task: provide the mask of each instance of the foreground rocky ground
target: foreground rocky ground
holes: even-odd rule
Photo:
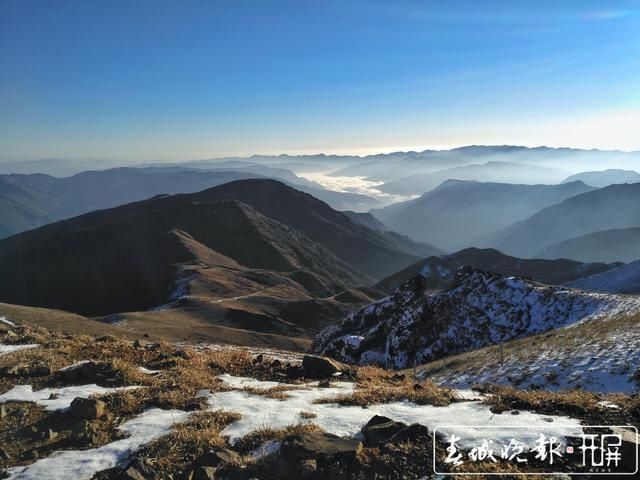
[[[640,398],[636,395],[601,395],[581,391],[563,392],[530,391],[487,385],[474,392],[441,388],[427,379],[417,379],[409,372],[401,373],[370,367],[350,367],[328,359],[274,351],[124,340],[111,336],[73,336],[0,321],[0,473],[8,478],[141,479],[233,479],[268,478],[396,479],[433,477],[433,425],[470,423],[503,426],[522,423],[576,429],[582,424],[640,425]],[[445,444],[436,436],[438,458],[446,456]],[[517,473],[517,466],[502,464],[492,467]],[[530,472],[541,467],[531,464]]]

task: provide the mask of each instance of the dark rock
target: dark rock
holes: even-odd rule
[[[241,459],[240,455],[233,451],[228,449],[222,449],[220,450],[207,452],[199,457],[194,462],[194,466],[207,466],[216,467],[222,464],[231,463],[240,463]]]
[[[5,367],[0,370],[1,375],[9,377],[39,377],[51,375],[52,371],[50,366],[46,363],[41,361],[33,361],[28,363],[19,363],[13,366]]]
[[[175,357],[181,358],[187,360],[191,359],[191,356],[187,351],[183,350],[177,350],[171,354]]]
[[[85,444],[91,443],[95,437],[96,431],[94,427],[89,421],[85,420],[81,420],[81,421],[73,425],[70,436],[70,438],[73,442]]]
[[[398,422],[386,417],[376,415],[361,429],[365,437],[367,444],[372,446],[386,442],[393,436],[408,426],[404,423]]]
[[[192,470],[192,471],[188,476],[188,480],[211,480],[215,479],[215,475],[216,469],[215,467],[205,466],[199,466]]]
[[[62,381],[69,383],[80,383],[84,384],[93,383],[101,383],[112,384],[119,383],[122,379],[122,373],[109,362],[102,362],[88,361],[83,363],[57,371],[56,374]]]
[[[427,427],[418,423],[414,423],[404,428],[389,438],[389,443],[394,443],[394,444],[406,442],[412,442],[418,439],[429,439],[430,437],[429,431]]]
[[[146,480],[146,477],[133,466],[129,466],[118,475],[117,478],[119,480]]]
[[[205,410],[208,406],[207,397],[197,397],[190,400],[184,404],[183,409],[187,411],[198,411]]]
[[[335,360],[325,357],[306,355],[303,357],[302,368],[306,376],[313,378],[326,378],[336,373],[344,371],[346,368],[343,364]]]
[[[157,478],[157,475],[147,460],[142,458],[133,458],[128,464],[122,472],[117,477],[118,480],[144,480]]]
[[[261,364],[264,360],[264,354],[258,354],[253,361],[254,364]]]
[[[333,458],[347,460],[353,460],[363,447],[362,442],[354,439],[343,438],[327,433],[305,433],[288,436],[283,440],[279,455],[293,463],[297,463],[302,460],[313,459],[320,459]]]
[[[139,340],[140,339],[135,339],[137,340],[134,340],[132,346],[135,348],[139,348],[143,347],[145,343]]]
[[[110,343],[117,342],[117,338],[116,336],[107,334],[107,335],[100,336],[95,339],[97,342],[104,343]]]
[[[76,397],[72,402],[70,406],[70,413],[76,417],[91,420],[103,417],[107,412],[107,407],[105,403],[98,399],[91,399]]]
[[[406,375],[405,374],[401,374],[395,373],[391,378],[392,381],[403,381],[406,379]]]
[[[318,382],[318,388],[330,388],[331,386],[331,384],[329,380],[322,380]]]
[[[417,383],[413,385],[413,389],[416,391],[423,390],[424,388],[423,386]]]
[[[282,364],[282,362],[278,359],[274,359],[271,363],[271,367],[274,368],[281,368]]]

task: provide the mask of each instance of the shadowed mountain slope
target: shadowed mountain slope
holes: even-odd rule
[[[360,282],[364,278],[323,248],[293,229],[261,214],[251,207],[236,201],[195,202],[184,196],[159,198],[95,212],[53,224],[0,241],[0,296],[4,302],[58,308],[89,314],[100,314],[148,308],[166,302],[180,277],[176,271],[178,265],[194,263],[232,268],[239,264],[250,268],[294,274],[304,272],[322,279],[328,293],[340,291],[344,286]]]
[[[420,275],[423,279],[425,288],[436,290],[449,288],[454,282],[457,269],[464,266],[469,266],[473,268],[509,276],[527,277],[539,282],[549,284],[561,284],[616,268],[620,263],[585,263],[564,259],[551,260],[541,259],[523,259],[506,255],[494,249],[488,249],[468,248],[449,255],[433,256],[418,262],[382,280],[376,284],[376,288],[387,293],[392,293],[397,288],[411,278]]]
[[[450,180],[443,183],[434,190],[423,195],[418,199],[405,203],[403,207],[396,205],[372,212],[390,229],[406,235],[416,240],[425,241],[449,251],[471,246],[477,246],[478,239],[521,220],[525,219],[545,208],[556,204],[568,198],[595,189],[580,182],[574,182],[561,185],[527,185]]]
[[[600,189],[574,196],[556,205],[546,208],[525,220],[518,222],[491,236],[486,242],[502,251],[515,255],[527,257],[535,254],[545,248],[563,241],[604,230],[623,229],[640,226],[640,183],[613,185]]]
[[[430,246],[413,242],[406,238],[386,232],[375,231],[362,225],[356,224],[346,215],[333,209],[323,202],[310,195],[292,188],[280,182],[271,180],[248,180],[232,182],[194,194],[190,198],[194,201],[210,201],[230,199],[236,199],[254,207],[264,215],[290,226],[332,251],[340,259],[373,278],[381,278],[413,263],[422,252],[438,253],[438,250]]]
[[[574,181],[581,181],[591,186],[600,188],[615,184],[632,183],[640,182],[640,173],[634,170],[610,169],[598,171],[583,172],[570,176],[561,183],[566,183]]]
[[[69,177],[59,178],[41,174],[18,175],[14,174],[0,176],[0,203],[3,207],[0,214],[0,238],[41,226],[50,222],[71,217],[99,209],[109,208],[149,198],[159,194],[193,193],[235,180],[264,178],[270,174],[274,178],[281,178],[289,184],[304,190],[329,203],[336,208],[366,210],[379,204],[375,200],[364,195],[329,191],[318,185],[298,177],[288,170],[270,168],[243,168],[236,170],[215,169],[211,171],[190,169],[179,167],[149,167],[145,168],[120,168],[98,171],[85,171]]]
[[[583,261],[598,261],[611,262],[615,261],[630,262],[640,259],[640,227],[617,229],[606,230],[568,239],[540,250],[534,255],[539,258],[570,258]]]

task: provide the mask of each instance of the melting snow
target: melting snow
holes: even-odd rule
[[[475,402],[457,402],[445,407],[436,407],[428,405],[419,405],[406,401],[370,406],[365,409],[358,406],[344,406],[336,404],[316,404],[315,400],[352,392],[355,386],[350,383],[339,383],[329,388],[306,387],[296,390],[287,391],[288,399],[278,400],[234,390],[209,394],[208,403],[214,409],[234,410],[241,414],[242,418],[227,427],[221,434],[230,437],[230,442],[235,443],[243,436],[261,427],[283,428],[289,425],[305,422],[317,424],[327,432],[342,436],[353,436],[358,434],[363,426],[375,415],[382,415],[408,424],[419,423],[431,429],[439,425],[468,425],[505,427],[517,424],[545,427],[545,433],[559,435],[578,434],[582,431],[577,420],[562,416],[550,417],[522,411],[517,418],[508,414],[498,415],[491,413],[488,406]],[[230,385],[250,385],[262,388],[271,388],[275,382],[261,382],[256,380],[231,377],[225,376],[223,380]],[[499,429],[493,429],[489,437],[495,441],[508,441],[509,433]],[[523,440],[533,442],[537,437],[538,432],[526,431]],[[467,437],[471,443],[478,434],[478,429],[469,429]],[[299,415],[302,411],[316,414],[316,418],[304,420]],[[471,445],[461,442],[462,447]]]
[[[7,318],[3,316],[1,317],[0,318],[0,322],[3,323],[4,323],[12,327],[16,327],[17,325],[13,322],[7,319]]]
[[[634,376],[640,362],[640,331],[636,328],[624,328],[620,330],[613,330],[595,337],[581,334],[579,330],[573,335],[567,335],[560,341],[556,341],[553,348],[544,348],[539,345],[524,346],[513,352],[508,352],[502,365],[499,362],[497,353],[476,359],[471,356],[463,369],[460,364],[454,369],[446,369],[430,378],[436,382],[456,388],[467,388],[476,383],[493,383],[505,385],[514,385],[522,389],[538,387],[554,391],[580,388],[590,391],[609,393],[615,392],[634,393],[638,391],[639,385]]]
[[[28,349],[35,348],[39,346],[38,344],[32,344],[12,345],[8,345],[0,344],[0,355],[11,353],[16,351]]]
[[[8,469],[9,479],[18,480],[34,479],[45,480],[61,479],[90,480],[96,472],[114,467],[143,445],[170,432],[173,425],[187,420],[189,413],[177,410],[150,409],[139,416],[122,424],[119,429],[128,435],[127,438],[113,442],[98,448],[87,450],[58,451],[26,467],[17,467]]]
[[[45,388],[34,392],[31,385],[18,385],[0,396],[0,403],[12,401],[23,402],[32,402],[44,406],[47,410],[51,411],[64,409],[69,407],[74,398],[79,397],[86,398],[93,395],[102,395],[126,389],[137,388],[131,387],[105,388],[93,384],[89,385],[71,386],[59,388]]]

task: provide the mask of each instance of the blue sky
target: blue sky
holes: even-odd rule
[[[399,149],[456,146],[466,144],[511,144],[640,149],[640,2],[606,1],[405,1],[397,0],[187,1],[0,0],[0,160],[51,158],[109,158],[123,160],[173,160],[259,153],[366,153]]]

